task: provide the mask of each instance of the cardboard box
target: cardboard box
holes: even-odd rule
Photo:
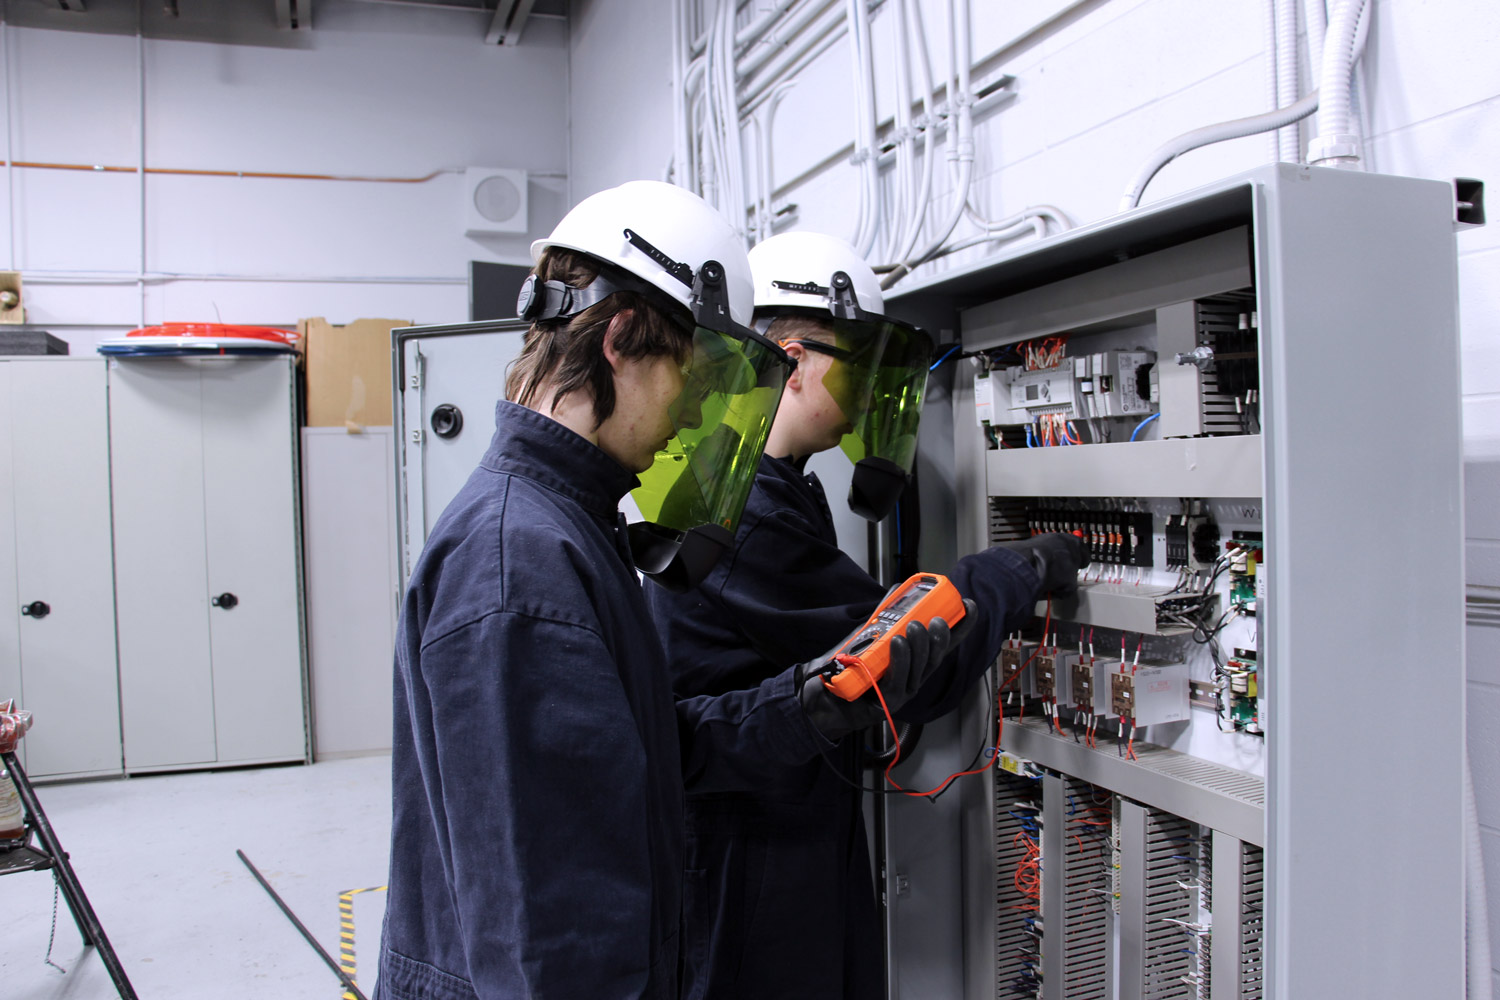
[[[392,426],[391,329],[412,325],[410,321],[385,319],[359,319],[342,326],[332,324],[322,317],[299,321],[306,371],[306,424],[313,427],[340,427],[355,431],[367,426]]]

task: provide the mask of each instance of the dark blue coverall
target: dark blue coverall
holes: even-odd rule
[[[504,998],[674,998],[678,995],[684,788],[747,788],[771,761],[806,761],[824,744],[796,702],[789,673],[726,698],[675,700],[616,507],[637,479],[602,451],[548,417],[504,401],[497,408],[497,431],[483,461],[435,525],[407,589],[396,644],[393,752],[393,823],[388,903],[376,996],[385,1000]]]
[[[885,995],[878,913],[858,791],[844,783],[824,759],[814,758],[802,765],[767,767],[768,786],[750,793],[697,793],[687,796],[688,868],[708,875],[708,893],[686,899],[683,996],[692,1000],[877,998]],[[681,697],[753,688],[778,670],[777,664],[807,661],[836,645],[873,612],[886,590],[839,548],[827,500],[817,479],[789,461],[764,457],[733,547],[698,588],[680,596],[650,585],[647,595],[670,656],[676,693]],[[928,721],[956,708],[973,682],[994,662],[1005,636],[1031,618],[1041,581],[1025,558],[1002,548],[962,558],[948,575],[962,594],[977,601],[979,620],[954,654],[956,669],[940,672],[896,716],[907,721]],[[854,734],[827,755],[847,779],[873,785],[880,780],[858,766],[862,737]]]

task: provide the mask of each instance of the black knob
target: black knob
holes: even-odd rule
[[[452,404],[445,403],[436,407],[431,414],[430,421],[433,432],[439,437],[446,439],[456,437],[463,428],[463,417],[459,408]]]
[[[239,602],[237,597],[232,593],[227,592],[211,598],[211,605],[227,610],[234,608]]]
[[[22,607],[21,611],[24,616],[30,616],[38,619],[45,618],[51,611],[50,606],[46,603],[42,601],[35,601]]]

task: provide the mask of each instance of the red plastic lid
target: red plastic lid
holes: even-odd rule
[[[300,334],[296,331],[268,327],[215,323],[167,323],[129,331],[127,337],[178,337],[233,338],[263,340],[295,347],[300,341]]]

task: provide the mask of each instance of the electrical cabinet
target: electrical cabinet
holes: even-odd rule
[[[1018,254],[934,277],[887,298],[888,310],[961,338],[967,360],[946,368],[952,413],[924,413],[922,455],[943,473],[924,477],[923,510],[953,506],[953,524],[924,521],[922,565],[937,567],[992,543],[1049,530],[1077,531],[1094,557],[1076,596],[1039,603],[1036,622],[996,665],[1033,704],[1003,719],[1003,765],[963,787],[959,815],[919,801],[886,806],[882,870],[893,997],[1242,998],[1461,996],[1462,986],[1463,559],[1454,204],[1449,184],[1278,164],[1048,240]],[[994,686],[976,695],[957,733],[925,739],[913,766],[942,776],[996,737]],[[1402,397],[1428,400],[1420,410],[1369,404]],[[1070,691],[1059,691],[1058,657],[1068,654]]]
[[[82,357],[0,358],[0,596],[0,698],[15,697],[21,707],[35,713],[35,727],[17,747],[28,773],[34,778],[99,776],[122,773],[122,759],[115,644],[105,363],[102,359]]]
[[[393,331],[393,409],[396,421],[397,514],[400,549],[400,582],[402,589],[436,519],[479,464],[493,437],[496,404],[505,397],[506,367],[520,354],[528,324],[519,320],[500,320],[441,326],[403,328]]]
[[[922,569],[942,570],[965,553],[1041,531],[1078,532],[1093,558],[1076,595],[1038,603],[1034,624],[1009,644],[959,717],[936,720],[896,776],[906,788],[930,788],[987,752],[997,763],[940,799],[867,796],[885,926],[891,998],[1091,1000],[1460,996],[1463,965],[1463,568],[1456,275],[1452,190],[1446,183],[1277,164],[1049,239],[1022,251],[897,287],[886,309],[965,349],[931,376],[918,449]],[[398,499],[404,580],[434,520],[489,444],[490,414],[525,326],[510,322],[399,331],[395,345]],[[889,563],[900,542],[890,521],[869,538],[874,560]],[[1372,400],[1426,399],[1421,409],[1371,406]]]
[[[129,772],[308,759],[308,750],[293,358],[289,356],[110,359],[109,405],[120,676],[126,767]]]

